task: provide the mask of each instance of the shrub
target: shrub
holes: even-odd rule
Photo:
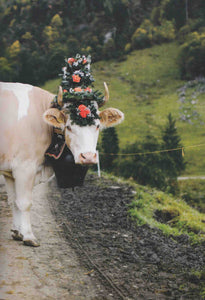
[[[176,36],[175,33],[175,28],[173,24],[173,22],[165,20],[164,20],[161,25],[154,28],[153,33],[153,42],[155,43],[159,43],[159,44],[164,42],[168,42],[174,40]]]
[[[117,164],[117,168],[119,175],[128,178],[132,178],[140,184],[149,185],[153,187],[157,187],[162,189],[166,184],[165,183],[166,179],[164,174],[162,168],[160,168],[161,157],[161,153],[149,153],[149,155],[143,154],[145,152],[154,152],[160,150],[160,145],[158,141],[152,136],[147,136],[145,142],[141,143],[136,142],[131,145],[127,146],[123,151],[123,153],[140,153],[139,155],[129,156],[124,156],[122,161],[118,160]]]
[[[178,39],[178,41],[182,44],[189,40],[189,34],[193,32],[198,31],[199,33],[203,33],[205,32],[204,27],[205,29],[205,20],[200,18],[198,19],[189,19],[189,22],[188,20],[187,24],[180,28],[177,35]]]
[[[182,78],[189,79],[196,78],[194,77],[201,76],[205,76],[205,63],[204,65],[205,57],[205,33],[199,34],[198,32],[194,32],[189,35],[189,36],[187,40],[180,48],[180,52],[178,57],[178,61],[180,68]]]
[[[131,43],[127,43],[125,46],[125,50],[124,48],[125,53],[129,53],[131,50]]]
[[[132,43],[132,47],[135,49],[141,49],[152,46],[151,45],[151,39],[147,30],[142,28],[138,28],[133,35],[131,39]]]
[[[149,47],[154,44],[159,44],[164,42],[168,42],[174,40],[176,36],[175,33],[175,28],[173,22],[165,20],[162,21],[160,26],[154,26],[149,20],[145,20],[141,25],[135,32],[132,37],[132,47],[135,49],[142,49],[148,47]]]

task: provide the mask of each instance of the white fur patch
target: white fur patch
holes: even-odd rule
[[[1,86],[2,89],[12,91],[15,95],[18,101],[18,120],[19,120],[25,116],[27,115],[30,102],[28,93],[32,90],[33,87],[31,85],[18,83],[2,83]]]

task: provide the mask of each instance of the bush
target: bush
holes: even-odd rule
[[[146,48],[151,46],[151,39],[148,32],[144,29],[142,28],[138,28],[133,35],[131,40],[132,42],[132,47],[135,49],[141,49]]]
[[[178,39],[178,41],[182,44],[189,40],[189,34],[193,32],[198,31],[199,33],[203,33],[205,32],[204,27],[205,29],[205,20],[200,18],[198,19],[189,19],[189,22],[188,20],[187,24],[180,28],[177,35]]]
[[[130,145],[123,150],[123,153],[140,153],[139,155],[131,156],[124,156],[122,161],[118,160],[116,169],[118,173],[118,175],[122,176],[126,178],[132,178],[140,184],[144,185],[148,185],[162,189],[166,184],[166,180],[165,175],[160,167],[161,159],[161,153],[151,153],[148,155],[142,153],[146,152],[152,152],[160,150],[160,145],[156,139],[151,136],[147,136],[145,142],[141,143],[136,142]]]
[[[161,25],[154,28],[153,33],[153,42],[156,43],[161,44],[159,43],[168,42],[174,40],[176,36],[175,33],[175,28],[172,22],[170,21],[164,20]]]
[[[129,53],[131,50],[131,43],[128,43],[126,44],[124,49],[125,53]]]
[[[135,49],[142,49],[148,47],[149,47],[154,44],[159,44],[164,42],[168,42],[174,40],[176,36],[175,33],[175,28],[173,22],[165,20],[162,21],[160,26],[154,26],[149,20],[145,20],[137,30],[136,30],[131,39],[132,41],[132,48]]]
[[[204,65],[205,57],[205,33],[199,34],[198,32],[194,32],[189,35],[189,36],[187,40],[180,48],[180,52],[178,57],[178,61],[180,68],[182,78],[188,79],[192,79],[198,76],[205,76],[205,63]]]

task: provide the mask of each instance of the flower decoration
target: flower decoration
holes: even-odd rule
[[[76,87],[75,89],[74,87],[74,92],[82,92],[83,91],[81,87]]]
[[[88,114],[89,115],[91,113],[89,108],[82,104],[80,106],[79,104],[78,111],[79,109],[79,114],[82,118],[86,118]]]
[[[65,60],[66,65],[62,69],[63,73],[59,75],[62,77],[61,85],[63,90],[63,97],[62,101],[68,111],[72,122],[81,126],[94,125],[96,119],[99,119],[95,102],[100,106],[103,102],[103,96],[101,92],[92,89],[94,80],[93,76],[91,74],[90,69],[91,57],[77,54],[75,57],[71,57]],[[53,102],[59,109],[63,109],[58,105],[56,96]]]
[[[83,90],[85,91],[92,92],[92,89],[88,87],[85,89]]]
[[[81,79],[79,75],[74,75],[76,74],[72,75],[73,81],[74,82],[78,83],[82,80]]]
[[[73,58],[69,58],[67,61],[68,63],[72,65],[76,60]]]

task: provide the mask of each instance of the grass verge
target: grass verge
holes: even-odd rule
[[[130,204],[128,208],[128,212],[135,223],[139,226],[146,224],[153,228],[157,228],[161,230],[164,234],[170,236],[174,236],[187,235],[193,244],[200,243],[205,241],[205,215],[202,213],[191,207],[183,200],[179,198],[176,198],[171,195],[165,193],[148,187],[139,185],[129,180],[125,180],[103,172],[103,177],[104,177],[118,183],[129,184],[133,189],[134,199]]]

